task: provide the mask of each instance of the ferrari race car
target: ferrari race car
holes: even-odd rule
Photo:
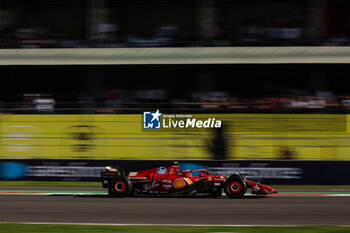
[[[203,169],[191,170],[184,170],[180,171],[180,165],[176,163],[172,165],[164,166],[135,172],[131,172],[127,175],[119,166],[113,166],[106,167],[106,170],[101,172],[102,184],[104,188],[108,188],[108,192],[110,196],[115,197],[140,196],[193,196],[218,197],[222,195],[222,189],[229,198],[241,198],[250,187],[252,194],[266,195],[277,192],[274,189],[265,185],[244,179],[246,178],[239,174],[233,174],[229,177],[223,176],[216,176],[207,170]]]

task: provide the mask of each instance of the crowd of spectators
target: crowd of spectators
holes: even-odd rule
[[[183,0],[179,1],[127,1],[115,0],[85,1],[53,0],[49,2],[37,0],[0,0],[0,48],[92,48],[145,47],[227,46],[236,46],[321,45],[350,45],[349,19],[348,12],[350,8],[348,1],[341,0],[325,1],[310,1],[306,0],[286,1],[277,0],[231,1],[226,0],[210,1]]]
[[[177,112],[208,113],[220,112],[225,113],[345,113],[350,112],[350,95],[333,95],[329,92],[316,93],[315,95],[301,96],[286,95],[257,97],[240,97],[234,96],[225,91],[216,91],[194,92],[190,93],[188,98],[182,98],[171,96],[166,89],[131,90],[111,89],[105,91],[104,96],[93,101],[87,101],[83,99],[72,101],[56,101],[54,95],[50,94],[35,94],[25,95],[22,102],[0,102],[1,113],[37,113],[41,114],[50,113],[99,113],[103,114],[124,113],[139,113],[146,109],[151,109],[158,108],[168,112]]]
[[[85,32],[79,32],[63,35],[51,32],[49,28],[19,28],[6,34],[2,33],[0,36],[0,48],[111,48],[134,47],[159,47],[194,46],[198,45],[194,37],[194,33],[189,32],[178,35],[178,25],[164,25],[160,26],[155,30],[151,30],[147,33],[133,32],[135,33],[120,33],[118,24],[106,23],[96,24],[91,33]]]
[[[89,40],[84,37],[49,37],[41,32],[47,29],[22,28],[17,30],[14,37],[0,38],[0,48],[113,48],[136,47],[214,47],[237,46],[302,46],[306,45],[333,46],[350,45],[350,40],[346,35],[340,36],[330,36],[320,41],[313,41],[312,39],[305,37],[305,33],[303,28],[293,27],[289,28],[275,27],[243,26],[239,27],[234,34],[227,36],[218,35],[211,39],[202,39],[193,32],[189,32],[181,35],[176,34],[176,25],[165,26],[166,30],[172,30],[167,34],[157,33],[145,35],[136,33],[132,34],[115,34],[115,37],[108,36],[99,40]],[[159,30],[162,30],[160,26]]]
[[[255,98],[246,98],[232,97],[228,92],[207,92],[200,100],[200,108],[208,110],[222,110],[224,109],[230,112],[286,112],[305,113],[309,112],[322,113],[329,113],[346,112],[350,110],[350,95],[344,95],[334,96],[329,92],[319,92],[314,95],[301,96],[293,95],[274,95]]]
[[[108,23],[96,25],[93,34],[89,35],[85,32],[79,32],[69,35],[60,35],[50,32],[49,28],[19,28],[10,33],[1,33],[0,40],[0,48],[112,48],[135,47],[200,47],[207,46],[211,47],[234,46],[297,46],[310,45],[329,46],[350,45],[350,36],[346,34],[338,35],[325,35],[325,37],[314,40],[308,33],[308,29],[290,24],[282,21],[283,22],[269,25],[249,24],[244,24],[233,27],[233,26],[226,30],[219,30],[218,33],[209,38],[202,37],[195,28],[179,32],[179,25],[162,25],[155,29],[145,30],[148,32],[137,32],[129,33],[121,32],[117,24]]]

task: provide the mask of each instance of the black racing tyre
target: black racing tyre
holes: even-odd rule
[[[243,197],[247,189],[247,186],[245,182],[241,176],[237,174],[233,174],[225,181],[224,186],[224,191],[229,198],[238,198]]]
[[[114,197],[125,197],[129,196],[132,192],[132,184],[128,177],[117,177],[115,178],[109,182],[109,186],[108,190],[109,196]]]

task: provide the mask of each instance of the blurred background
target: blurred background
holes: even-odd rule
[[[350,0],[0,0],[0,232],[86,232],[167,232],[277,232],[349,232],[349,227],[350,165]],[[206,169],[216,175],[225,176],[240,173],[250,180],[268,185],[280,192],[267,197],[255,196],[249,193],[240,200],[229,199],[224,196],[219,200],[183,198],[109,198],[107,190],[102,190],[101,173],[107,166],[119,165],[127,173],[152,168],[160,168],[178,162],[181,170]],[[211,117],[222,121],[222,128],[181,128],[143,129],[143,112],[157,112],[164,114],[187,114],[197,119],[206,120]],[[171,187],[171,181],[146,183],[145,189],[159,185]],[[51,225],[56,222],[85,224],[89,226]],[[100,226],[106,222],[122,226]],[[236,223],[244,228],[229,227]],[[170,224],[157,227],[150,224]],[[187,228],[191,223],[196,225],[193,229]],[[159,194],[150,190],[149,194]]]
[[[349,226],[350,165],[350,0],[0,0],[0,232],[90,232],[180,232],[298,232],[349,232]],[[152,168],[160,168],[178,162],[181,170],[206,169],[216,175],[225,176],[240,173],[250,180],[268,185],[280,192],[265,197],[248,194],[239,200],[229,199],[224,195],[220,200],[184,198],[108,198],[108,191],[102,189],[101,172],[107,166],[119,165],[127,173]],[[143,129],[143,112],[157,112],[164,114],[187,114],[197,119],[206,120],[211,117],[222,121],[222,128],[181,128]],[[172,181],[145,183],[145,189],[159,185],[171,187]],[[69,223],[88,226],[51,225],[56,222]],[[100,226],[109,223],[121,226]],[[148,193],[158,197],[158,191]],[[170,224],[157,227],[151,224]]]
[[[59,164],[61,160],[107,160],[154,161],[173,160],[224,161],[219,167],[231,162],[265,161],[264,166],[269,162],[284,161],[283,166],[291,166],[300,161],[350,161],[350,133],[348,125],[350,106],[350,51],[348,47],[350,36],[350,2],[343,0],[171,0],[167,1],[149,0],[50,0],[0,0],[0,158],[4,161],[54,160]],[[164,114],[185,113],[200,118],[214,117],[223,121],[223,129],[173,129],[159,132],[142,130],[142,111],[158,109]]]
[[[350,7],[350,3],[345,0],[241,0],[234,1],[228,0],[170,0],[165,2],[158,0],[131,0],[127,1],[117,0],[53,0],[49,2],[41,0],[2,0],[0,4],[0,46],[4,48],[81,48],[96,47],[107,48],[130,47],[177,47],[210,46],[255,46],[296,45],[300,46],[349,45],[349,17],[347,13]]]

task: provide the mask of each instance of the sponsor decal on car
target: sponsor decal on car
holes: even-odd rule
[[[179,189],[184,187],[185,185],[185,184],[184,180],[180,179],[176,179],[173,184],[174,188]]]
[[[135,176],[139,173],[135,172],[131,172],[130,171],[129,176]]]
[[[144,185],[144,189],[145,191],[149,191],[152,192],[150,190],[160,185],[157,183],[156,182],[156,181],[151,182],[153,183],[148,183]]]
[[[166,189],[170,189],[171,187],[171,185],[162,185],[162,187]]]
[[[213,181],[223,181],[225,179],[219,178],[214,178]]]
[[[253,187],[253,191],[259,191],[260,189],[258,185],[256,185]]]
[[[171,184],[173,182],[170,180],[163,180],[160,182],[165,183]]]
[[[157,175],[158,174],[162,175],[167,174],[167,169],[164,167],[159,167],[157,171]]]
[[[184,178],[187,182],[189,185],[193,184],[192,180],[188,178]]]

